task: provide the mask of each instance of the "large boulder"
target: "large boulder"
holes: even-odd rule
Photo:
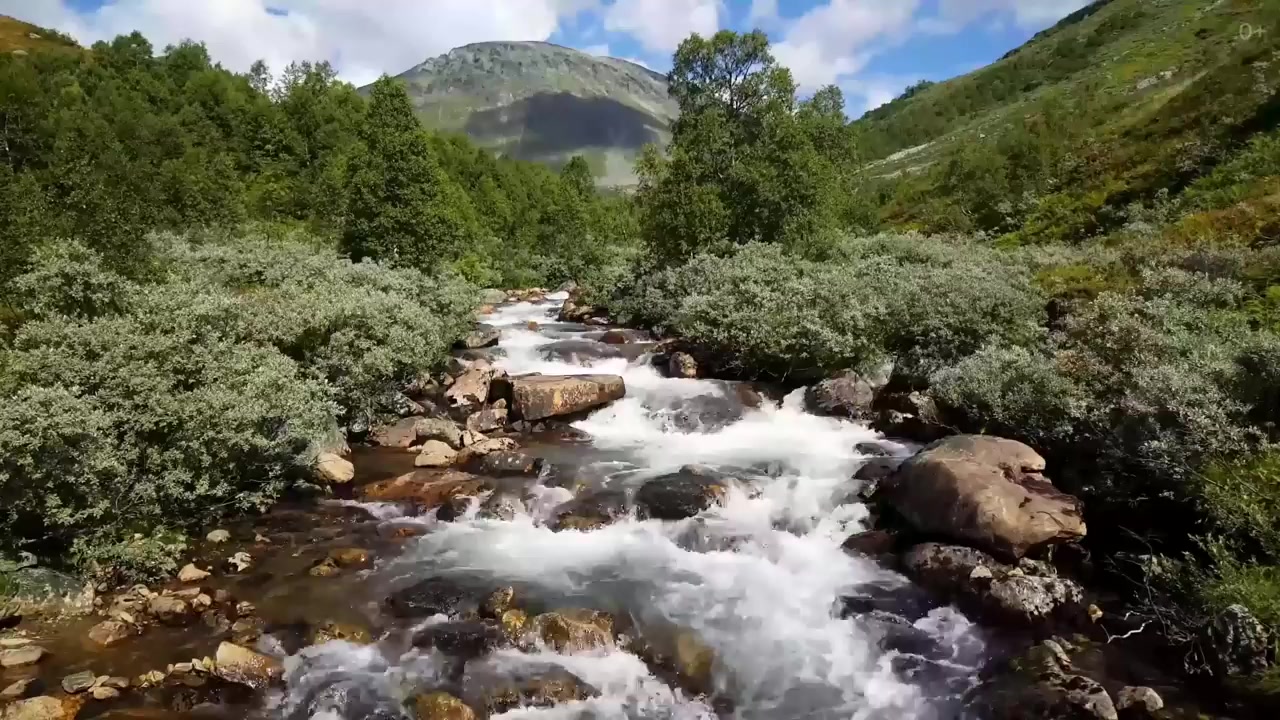
[[[354,464],[337,454],[326,452],[318,455],[315,462],[314,469],[317,479],[326,484],[344,484],[350,482],[354,477],[355,471]]]
[[[565,669],[552,665],[513,666],[509,663],[493,667],[476,663],[468,663],[463,682],[463,697],[470,706],[481,709],[484,716],[498,715],[520,707],[545,708],[597,696],[599,691]]]
[[[1081,615],[1083,592],[1079,585],[1070,580],[1058,577],[1049,564],[1024,561],[1018,568],[1004,564],[987,554],[973,548],[926,543],[911,548],[902,557],[902,566],[905,573],[928,591],[946,601],[954,602],[965,611],[991,621],[1029,627],[1041,627],[1053,620],[1070,620]]]
[[[465,423],[467,430],[478,433],[492,432],[501,429],[507,424],[508,410],[505,400],[499,400],[492,405],[482,408],[468,416]]]
[[[371,431],[370,438],[373,442],[382,447],[405,448],[410,447],[418,442],[416,426],[419,420],[411,417],[401,419],[391,424],[378,426]]]
[[[905,438],[921,442],[931,442],[954,433],[937,404],[929,395],[917,391],[903,392],[889,392],[885,389],[876,395],[872,428],[888,436]]]
[[[262,689],[282,677],[284,670],[282,663],[277,659],[229,642],[222,642],[217,649],[215,657],[215,674],[226,681],[241,684],[257,689]]]
[[[573,530],[584,531],[596,529],[604,526],[627,514],[629,507],[628,497],[624,490],[613,488],[601,488],[583,492],[554,509],[551,527],[555,530]]]
[[[456,461],[458,453],[445,442],[438,440],[427,440],[422,446],[414,462],[415,467],[426,468],[433,468],[448,467]]]
[[[83,697],[59,697],[41,696],[16,702],[0,707],[0,720],[71,720],[75,718],[84,702]]]
[[[454,421],[444,418],[424,418],[417,420],[414,427],[416,442],[423,443],[433,440],[444,442],[455,450],[463,448],[463,431]]]
[[[804,397],[807,408],[816,414],[862,420],[871,418],[873,414],[872,406],[875,399],[877,389],[875,384],[853,371],[847,371],[839,375],[825,380],[806,389]]]
[[[444,393],[446,399],[450,406],[464,408],[482,405],[486,402],[489,396],[490,385],[495,375],[495,369],[491,367],[475,367],[459,375]]]
[[[1075,673],[1069,656],[1061,643],[1055,640],[1045,640],[1011,664],[1010,669],[987,681],[972,694],[968,709],[977,716],[991,720],[1119,720],[1119,714],[1114,702],[1104,687],[1094,679]]]
[[[488,593],[462,583],[452,578],[441,576],[431,576],[394,592],[385,600],[385,606],[393,616],[403,618],[420,618],[439,614],[454,615],[464,611],[477,609]]]
[[[486,453],[482,455],[469,455],[464,469],[475,474],[491,477],[511,477],[518,476],[535,477],[539,475],[544,465],[542,458],[527,453],[516,451],[499,451]]]
[[[470,660],[484,655],[496,649],[505,642],[501,627],[478,620],[454,620],[429,625],[416,632],[411,640],[415,647],[432,648],[445,654],[465,660]]]
[[[488,325],[482,324],[478,324],[476,328],[458,341],[455,346],[461,349],[477,349],[491,347],[497,345],[500,339],[500,331]]]
[[[584,652],[613,645],[614,619],[607,613],[582,609],[568,609],[539,615],[533,619],[534,632],[551,648],[560,653]]]
[[[986,436],[962,435],[938,441],[903,463],[894,474],[881,483],[879,495],[916,530],[978,547],[1004,560],[1013,561],[1047,546],[1081,540],[1086,531],[1079,499],[1059,491],[1042,475],[1046,461],[1028,446],[1015,441]]]
[[[625,386],[622,377],[613,375],[594,375],[560,376],[531,375],[512,378],[513,411],[519,417],[528,421],[533,421],[572,414],[605,405],[624,396]]]
[[[507,298],[507,292],[503,290],[494,288],[483,289],[480,296],[480,300],[483,305],[499,305],[506,302]]]

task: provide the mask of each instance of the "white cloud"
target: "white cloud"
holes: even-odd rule
[[[426,59],[460,45],[489,40],[547,40],[563,19],[596,5],[596,0],[295,0],[117,0],[88,13],[76,13],[61,0],[0,0],[0,12],[66,31],[85,43],[139,30],[159,48],[188,38],[206,43],[214,59],[235,70],[244,70],[256,59],[265,59],[276,71],[293,60],[330,60],[343,78],[361,85],[384,73],[397,74]]]
[[[870,59],[878,43],[902,37],[910,28],[921,0],[897,0],[887,3],[876,0],[832,0],[827,4],[818,6],[796,19],[784,33],[782,41],[774,45],[774,53],[781,63],[789,67],[802,90],[812,90],[823,85],[837,82],[843,77],[860,71]]]
[[[747,20],[748,24],[754,27],[768,27],[777,23],[780,19],[778,0],[752,0]]]
[[[581,48],[582,52],[601,57],[611,57],[610,48],[608,44],[597,44]]]
[[[723,9],[721,0],[616,0],[604,10],[603,21],[605,30],[630,34],[648,51],[658,53],[669,53],[675,50],[679,43],[694,32],[705,36],[713,34],[720,28],[720,16]]]
[[[925,20],[926,27],[936,32],[956,32],[979,18],[994,13],[1008,13],[1016,25],[1025,29],[1038,29],[1051,23],[1086,5],[1089,0],[939,0],[937,16]]]

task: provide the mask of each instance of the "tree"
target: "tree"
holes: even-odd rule
[[[561,170],[561,179],[567,186],[569,190],[581,198],[591,198],[594,194],[594,177],[585,158],[580,155],[575,155],[570,160]]]
[[[423,128],[419,124],[403,86],[385,75],[373,84],[360,144],[351,162],[348,189],[348,221],[344,236],[345,250],[355,259],[370,258],[404,263],[411,266],[429,268],[456,257],[477,231],[477,224],[467,196],[442,172]]]

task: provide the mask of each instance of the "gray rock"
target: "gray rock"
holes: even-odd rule
[[[1049,640],[1034,647],[1014,665],[1014,669],[989,681],[975,691],[969,707],[986,720],[1118,720],[1119,716],[1116,706],[1103,686],[1093,679],[1073,673],[1069,658],[1059,644]]]
[[[500,339],[500,331],[490,326],[481,324],[477,328],[469,333],[457,342],[457,347],[464,349],[477,349],[491,347],[497,345]]]
[[[433,440],[437,440],[445,443],[455,450],[463,448],[463,430],[451,420],[443,418],[423,418],[416,421],[414,427],[416,443],[423,443]]]
[[[415,467],[447,467],[453,464],[457,459],[458,453],[446,443],[438,440],[429,440],[424,443],[414,462]]]
[[[807,408],[815,414],[856,419],[869,419],[872,415],[872,407],[877,388],[870,382],[854,371],[847,371],[837,376],[825,380],[806,389],[805,400]]]
[[[1236,604],[1228,607],[1200,631],[1200,643],[1210,668],[1215,675],[1222,677],[1243,677],[1256,676],[1265,672],[1270,665],[1268,657],[1270,634],[1265,626],[1243,605]]]
[[[1164,702],[1160,695],[1152,688],[1143,686],[1135,687],[1129,686],[1121,689],[1116,695],[1116,707],[1121,717],[1127,720],[1153,720],[1164,707]]]
[[[39,662],[46,656],[47,652],[39,646],[30,645],[28,646],[0,650],[0,668],[9,668],[33,665]]]
[[[75,694],[87,691],[96,684],[97,676],[93,671],[85,670],[67,676],[62,679],[61,684],[62,689],[69,694]]]
[[[42,684],[40,680],[36,678],[28,678],[13,682],[0,691],[0,700],[12,701],[30,697],[39,692]]]
[[[1,720],[72,720],[77,714],[81,701],[75,698],[56,698],[48,696],[41,696],[15,702],[4,707],[0,715]]]
[[[507,293],[500,289],[490,288],[482,291],[481,296],[481,304],[486,305],[499,305],[506,302],[507,298]]]
[[[697,378],[699,374],[698,362],[690,355],[684,352],[675,352],[670,355],[666,367],[668,376],[674,378]]]

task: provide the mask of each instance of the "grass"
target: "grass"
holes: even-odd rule
[[[73,40],[58,32],[37,26],[8,16],[0,15],[0,53],[11,53],[17,51],[31,52],[52,50],[59,51],[79,50],[79,46]]]

